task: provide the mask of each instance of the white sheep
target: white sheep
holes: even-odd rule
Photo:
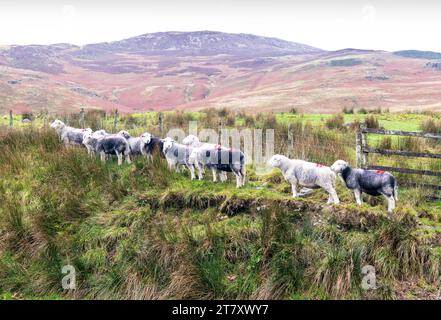
[[[329,193],[328,204],[339,204],[340,202],[335,188],[336,186],[336,175],[329,167],[301,160],[294,160],[282,155],[273,155],[268,162],[269,166],[280,169],[286,181],[288,181],[292,186],[292,193],[293,197],[297,197],[297,186],[300,185],[309,188],[322,188]]]
[[[195,175],[194,165],[189,162],[189,158],[192,148],[188,146],[175,142],[172,138],[168,137],[163,140],[163,152],[165,156],[170,170],[175,169],[178,173],[180,170],[180,166],[185,166],[190,170],[191,176],[191,180],[194,180],[196,178]]]
[[[92,133],[92,129],[89,128],[85,129],[80,129],[64,125],[66,124],[58,119],[51,123],[50,127],[56,130],[57,134],[58,134],[60,139],[66,146],[73,145],[83,145],[82,140],[83,142],[84,135],[88,133]]]
[[[130,146],[130,151],[132,155],[141,155],[145,153],[143,153],[144,143],[141,137],[132,137],[127,131],[123,130],[122,130],[117,134],[123,136],[128,142]]]
[[[100,153],[101,161],[105,162],[108,155],[116,155],[118,159],[118,165],[122,165],[124,156],[126,161],[129,165],[131,163],[130,154],[130,147],[128,142],[123,136],[115,134],[111,134],[99,137],[94,137],[89,133],[85,135],[83,140],[83,144],[87,146],[92,149],[94,153]]]
[[[209,143],[202,143],[197,136],[193,135],[189,135],[183,139],[182,143],[193,148],[193,150],[189,160],[198,170],[198,175],[200,181],[203,177],[205,171],[204,169],[206,165],[205,161],[204,161],[206,157],[202,155],[208,150],[216,149],[220,149],[229,150],[221,146],[221,145]],[[218,174],[222,183],[228,180],[227,172],[219,170],[214,166],[211,167],[213,178],[213,182],[217,181]]]

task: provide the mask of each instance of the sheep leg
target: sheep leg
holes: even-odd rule
[[[106,155],[104,151],[101,151],[100,153],[100,157],[102,162],[106,162]]]
[[[389,196],[388,203],[388,212],[392,213],[392,211],[396,208],[396,204],[395,200],[393,196],[391,196],[390,198]]]
[[[328,199],[327,202],[328,205],[333,203],[333,199],[331,194],[329,193]]]
[[[202,167],[200,163],[197,163],[196,166],[197,166],[198,174],[198,179],[201,180],[203,179],[203,171]]]
[[[123,157],[122,154],[116,151],[115,150],[118,160],[118,166],[121,166],[123,161]]]
[[[129,164],[131,164],[131,162],[130,155],[128,154],[126,154],[125,157],[126,162]]]
[[[241,173],[239,171],[241,185],[242,186],[246,185],[245,184],[245,176]]]
[[[187,168],[189,169],[191,176],[191,180],[195,180],[196,176],[195,175],[195,169],[193,165],[191,164],[187,164]]]
[[[362,194],[361,190],[358,189],[354,189],[354,193],[357,205],[362,205]]]
[[[223,182],[227,181],[228,177],[227,178],[227,173],[225,172],[220,172],[220,178],[221,182]]]
[[[172,171],[174,166],[173,167],[173,163],[171,161],[167,160],[168,164],[169,170]]]
[[[337,194],[335,189],[334,188],[330,188],[330,190],[328,191],[330,195],[331,198],[332,196],[332,202],[335,204],[339,204],[340,202],[340,201]]]
[[[217,172],[216,168],[213,167],[212,170],[213,178],[213,182],[217,182]]]
[[[241,181],[241,177],[239,173],[233,170],[232,171],[236,178],[236,188],[240,188],[242,184]]]
[[[386,199],[387,199],[388,205],[388,210],[387,208],[388,213],[392,213],[392,212],[395,208],[396,207],[395,200],[393,195],[388,196],[384,194],[383,194]]]
[[[292,197],[294,197],[294,198],[298,196],[297,191],[297,183],[298,182],[295,181],[291,182],[292,188]]]

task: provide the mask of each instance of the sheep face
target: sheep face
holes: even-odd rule
[[[279,155],[273,155],[268,161],[268,165],[273,168],[280,167],[282,160],[281,156]]]
[[[51,123],[50,127],[53,129],[60,130],[63,128],[64,128],[65,124],[61,121],[57,119],[56,121],[55,119],[55,121]]]
[[[129,139],[131,137],[129,133],[127,131],[123,130],[122,129],[119,133],[118,131],[118,135],[120,135],[124,137],[125,139]]]
[[[92,134],[93,132],[94,131],[90,128],[87,128],[82,130],[84,135],[87,134]]]
[[[333,171],[337,174],[341,173],[342,172],[349,166],[347,162],[343,160],[338,160],[330,167],[332,171]]]
[[[163,140],[163,152],[166,153],[167,153],[167,152],[173,145],[174,144],[174,140],[172,138],[168,137]]]
[[[86,132],[83,137],[83,139],[82,143],[85,145],[87,145],[91,143],[92,141],[92,133],[88,132]]]
[[[144,144],[149,144],[151,142],[152,136],[150,133],[146,132],[147,133],[143,133],[141,136],[141,139]]]
[[[198,137],[194,135],[191,135],[187,136],[187,137],[183,139],[182,143],[185,145],[192,145],[196,143],[199,143],[200,141]]]

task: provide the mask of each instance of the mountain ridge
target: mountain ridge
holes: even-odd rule
[[[211,107],[225,107],[254,112],[295,110],[311,113],[330,113],[339,112],[343,109],[441,110],[441,70],[438,63],[426,58],[431,57],[414,51],[404,56],[391,52],[348,48],[335,51],[327,51],[299,43],[247,34],[231,34],[212,31],[178,32],[174,31],[140,35],[122,40],[79,46],[63,43],[48,45],[8,46],[0,47],[0,113],[6,113],[11,109],[15,112],[47,110],[58,113],[75,112],[82,108],[111,110],[118,109],[122,112],[136,112],[179,109],[196,110]]]
[[[155,54],[162,53],[173,54],[171,53],[186,54],[210,55],[227,54],[250,54],[251,49],[254,55],[274,55],[304,53],[311,53],[324,52],[324,50],[295,42],[287,41],[272,37],[266,37],[243,33],[236,34],[213,31],[196,31],[188,32],[170,31],[164,32],[148,33],[122,40],[85,45],[79,50],[80,54],[86,52],[87,55],[90,49],[100,51],[113,53],[118,52],[145,53]]]

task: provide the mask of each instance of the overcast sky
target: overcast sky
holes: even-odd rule
[[[388,1],[372,0],[310,0],[306,1],[290,0],[172,0],[106,0],[0,0],[0,44],[45,44],[65,42],[81,45],[89,43],[118,40],[146,33],[162,31],[185,31],[208,30],[271,36],[302,43],[328,50],[347,48],[380,49],[391,51],[405,49],[431,50],[441,52],[441,42],[438,37],[441,26],[441,0],[392,0]]]

